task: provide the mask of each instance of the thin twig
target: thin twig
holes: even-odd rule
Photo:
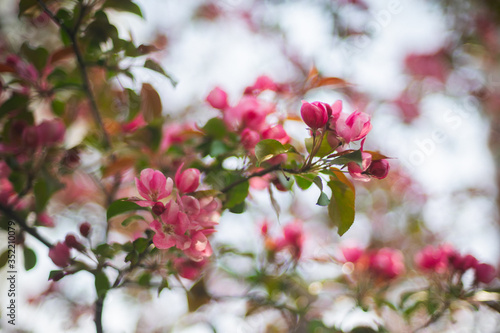
[[[85,62],[84,61],[82,53],[77,42],[77,34],[79,27],[84,15],[84,7],[81,8],[80,15],[73,30],[63,24],[46,5],[42,0],[37,0],[38,4],[42,7],[43,11],[50,17],[52,21],[64,31],[68,36],[71,42],[75,55],[82,80],[82,87],[89,101],[92,114],[103,136],[105,148],[107,149],[111,148],[111,142],[108,133],[107,133],[101,116],[94,96],[91,90]]]
[[[5,205],[2,203],[0,203],[0,210],[8,217],[15,221],[23,230],[37,239],[42,243],[47,246],[47,247],[52,248],[53,246],[50,242],[40,235],[36,229],[27,225],[26,221],[13,210],[9,207]]]

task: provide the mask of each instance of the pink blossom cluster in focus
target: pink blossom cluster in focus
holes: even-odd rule
[[[136,180],[136,186],[143,199],[133,200],[142,207],[151,207],[155,218],[149,226],[155,231],[153,242],[158,249],[168,249],[174,246],[183,251],[185,255],[195,262],[200,262],[212,254],[212,249],[207,236],[215,232],[214,228],[220,215],[221,204],[217,199],[210,197],[205,197],[198,199],[189,194],[197,190],[200,183],[200,171],[191,167],[182,171],[182,164],[177,171],[174,181],[170,178],[166,178],[164,174],[157,170],[149,169],[144,169]]]

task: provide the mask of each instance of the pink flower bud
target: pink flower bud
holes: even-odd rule
[[[85,222],[81,224],[79,228],[80,234],[84,237],[88,237],[90,233],[91,229],[91,227],[90,223],[86,222]]]
[[[465,256],[462,256],[458,254],[453,257],[450,257],[450,261],[453,266],[456,270],[464,272],[469,269],[472,268],[476,267],[478,263],[478,260],[473,256],[469,254]]]
[[[496,277],[496,271],[494,267],[488,264],[482,263],[475,266],[475,271],[476,281],[479,282],[488,284],[489,283]]]
[[[227,97],[227,93],[218,87],[215,87],[209,94],[206,99],[209,104],[214,108],[219,109],[224,109],[228,107]]]
[[[358,247],[345,247],[343,248],[342,249],[342,253],[344,257],[346,262],[356,263],[359,260],[363,254],[364,250]]]
[[[385,278],[392,279],[400,275],[405,271],[404,260],[403,256],[400,251],[394,249],[388,248],[382,248],[372,255],[370,259],[370,269],[375,273]]]
[[[65,267],[69,265],[70,261],[70,248],[65,244],[61,242],[58,242],[57,244],[52,247],[49,251],[49,256],[56,265],[60,267]]]
[[[326,123],[328,119],[328,112],[326,108],[316,105],[313,103],[309,103],[305,101],[302,101],[301,112],[301,116],[303,120],[311,129],[315,129],[322,128]]]
[[[55,227],[53,219],[47,214],[43,212],[37,215],[37,220],[41,226],[50,227]]]
[[[165,211],[165,207],[163,203],[161,202],[156,202],[152,208],[153,213],[157,216],[159,216]]]
[[[248,128],[246,128],[242,131],[240,140],[244,148],[248,150],[255,148],[256,144],[260,141],[260,137],[259,133]]]
[[[70,248],[73,248],[79,251],[83,251],[85,248],[77,239],[75,235],[71,234],[67,234],[65,238],[65,245]]]
[[[187,193],[194,192],[198,188],[200,181],[200,170],[192,168],[187,169],[182,172],[181,171],[183,164],[182,164],[177,171],[175,177],[175,183],[177,187],[181,193]]]
[[[54,119],[52,120],[48,120],[41,123],[37,126],[37,132],[42,144],[50,146],[50,145],[54,145],[59,143],[63,140],[65,132],[65,127],[63,122],[59,119]]]
[[[372,161],[367,171],[367,173],[371,175],[373,177],[378,179],[382,179],[386,177],[388,174],[390,167],[390,166],[387,160],[383,159],[380,160]]]

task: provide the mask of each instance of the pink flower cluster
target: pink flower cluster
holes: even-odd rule
[[[40,74],[33,64],[26,62],[16,55],[9,55],[6,59],[4,65],[9,68],[11,72],[15,74],[21,81],[22,87],[21,93],[28,94],[30,90],[30,87],[34,87],[37,90],[42,94],[50,90],[50,86],[47,80],[48,75],[52,72],[53,68],[50,66],[45,67]]]
[[[490,283],[496,276],[496,271],[494,267],[485,263],[481,263],[473,256],[469,254],[462,255],[449,245],[442,245],[438,247],[427,246],[415,255],[415,262],[418,268],[424,271],[433,272],[440,274],[448,272],[461,274],[470,269],[474,271],[476,283]]]
[[[200,183],[200,174],[199,170],[192,168],[182,171],[182,164],[177,171],[175,178],[176,193],[171,198],[174,188],[174,181],[170,178],[166,178],[164,174],[157,170],[149,169],[144,169],[136,180],[136,187],[144,200],[134,200],[139,205],[145,207],[152,207],[152,211],[156,218],[149,226],[155,231],[153,242],[158,249],[167,249],[175,246],[193,261],[199,262],[212,254],[212,249],[207,236],[215,232],[214,228],[220,215],[219,212],[221,205],[217,199],[210,197],[198,199],[188,194],[197,190]],[[166,203],[159,200],[167,199]]]
[[[392,248],[383,248],[376,250],[364,250],[358,247],[343,247],[342,252],[344,258],[343,262],[354,264],[354,270],[360,273],[366,272],[380,279],[387,280],[393,279],[401,275],[405,272],[404,258],[400,251]]]
[[[304,101],[302,102],[301,113],[302,118],[314,133],[326,134],[328,142],[333,149],[355,141],[363,140],[372,128],[369,115],[359,111],[349,114],[342,112],[343,106],[341,100],[337,100],[332,106],[318,101],[311,103]],[[382,179],[387,176],[390,166],[387,160],[383,159],[373,159],[371,154],[367,152],[362,152],[362,165],[360,166],[354,162],[348,163],[348,170],[350,174],[354,179],[362,181],[369,181],[371,176],[375,178]],[[360,148],[363,149],[363,142]]]
[[[57,145],[63,141],[65,133],[65,124],[59,119],[52,119],[50,120],[46,120],[37,125],[29,125],[22,121],[16,121],[12,126],[8,143],[4,143],[0,144],[0,152],[4,152],[17,154],[36,151],[44,147],[49,147]]]
[[[260,76],[253,86],[247,87],[245,93],[238,103],[234,106],[229,106],[227,93],[218,86],[210,92],[206,99],[211,106],[222,111],[223,115],[223,119],[228,129],[236,133],[240,134],[240,141],[244,148],[251,151],[260,140],[265,139],[274,139],[284,144],[289,142],[290,138],[284,129],[281,124],[276,123],[272,124],[268,123],[267,116],[275,112],[275,105],[260,99],[257,96],[264,90],[281,91],[283,88],[266,76]]]
[[[265,247],[270,251],[274,253],[286,250],[288,251],[294,260],[299,260],[302,254],[303,247],[305,239],[304,233],[302,227],[302,223],[296,219],[295,221],[284,226],[282,232],[283,232],[282,236],[274,237],[270,236],[268,232],[269,226],[267,221],[264,221],[261,226],[261,233],[264,237],[265,243]]]

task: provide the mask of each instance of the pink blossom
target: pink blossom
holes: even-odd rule
[[[147,125],[147,122],[146,122],[142,113],[139,113],[134,119],[122,125],[122,131],[125,133],[133,133],[139,129]]]
[[[227,108],[228,107],[227,94],[226,92],[218,87],[215,87],[209,94],[206,99],[206,100],[213,108],[220,109],[222,110]]]
[[[371,163],[372,157],[372,155],[368,153],[364,152],[362,152],[362,166],[360,166],[355,162],[349,162],[347,165],[349,174],[350,174],[353,179],[361,181],[366,182],[370,180],[370,178],[366,173]]]
[[[198,169],[192,168],[187,169],[181,172],[183,165],[183,163],[178,169],[175,176],[175,183],[177,187],[181,193],[187,193],[194,192],[198,187],[200,183],[200,172]]]
[[[260,140],[260,134],[248,128],[246,128],[242,131],[240,141],[245,149],[249,150],[254,149],[256,145]]]
[[[329,114],[328,115],[328,110],[332,113],[332,109],[328,105],[328,108],[326,104],[318,102],[311,103],[305,102],[307,101],[302,101],[301,112],[301,116],[303,120],[311,129],[315,130],[323,127],[327,122]]]
[[[340,116],[342,112],[343,105],[342,100],[337,100],[331,107],[331,113],[330,115],[332,120],[332,124],[335,124],[337,120]]]
[[[274,105],[261,101],[254,96],[247,95],[242,97],[238,104],[236,106],[225,109],[223,115],[223,119],[227,127],[232,130],[237,131],[247,128],[255,131],[260,132],[266,124],[266,118],[268,114],[274,111]]]
[[[457,253],[456,255],[450,257],[449,260],[455,269],[455,270],[459,271],[464,272],[471,268],[475,268],[479,263],[477,259],[473,256],[469,254],[462,256],[461,255]]]
[[[277,250],[288,249],[290,253],[295,260],[299,259],[302,253],[303,248],[303,244],[305,239],[301,222],[296,221],[288,224],[283,228],[283,237],[276,240]]]
[[[70,248],[65,244],[61,242],[58,242],[57,244],[50,248],[49,252],[49,256],[56,265],[60,267],[65,267],[69,265],[70,263]]]
[[[203,230],[194,233],[191,237],[191,246],[184,250],[184,253],[192,260],[198,262],[202,260],[206,257],[208,257],[213,253],[212,248],[206,235],[208,235],[216,230]]]
[[[370,270],[376,274],[389,279],[392,279],[400,275],[405,271],[404,260],[403,256],[400,251],[390,248],[382,248],[370,256],[370,265],[369,263]]]
[[[244,94],[258,94],[263,91],[268,90],[274,91],[278,91],[280,88],[272,79],[265,75],[264,75],[257,77],[256,81],[253,86],[250,86],[246,88]]]
[[[475,268],[475,278],[476,282],[484,283],[487,284],[491,282],[496,276],[496,271],[494,267],[488,264],[482,263],[481,264],[477,264],[474,268]]]
[[[188,248],[191,242],[185,234],[188,229],[189,221],[185,213],[180,212],[178,205],[172,200],[167,203],[164,213],[160,217],[160,221],[155,220],[150,224],[151,228],[155,231],[155,235],[153,237],[153,242],[156,247],[160,249],[167,249],[174,246],[182,250]]]
[[[40,142],[43,145],[51,146],[59,143],[63,140],[65,133],[65,126],[61,119],[53,119],[51,120],[46,120],[39,124],[36,128]]]
[[[350,262],[355,263],[360,259],[364,252],[364,250],[359,247],[353,246],[355,247],[343,247],[341,250],[343,255],[346,262]]]
[[[335,126],[337,134],[347,143],[359,140],[364,138],[372,128],[370,121],[370,116],[365,113],[358,111],[356,111],[349,115],[342,113],[339,117],[336,122],[336,126]]]
[[[1,160],[0,163],[0,178],[6,178],[10,175],[11,171],[9,167],[5,161]]]
[[[270,126],[263,131],[262,134],[263,139],[273,139],[278,141],[283,144],[289,143],[290,139],[290,138],[282,126],[282,125],[278,124],[276,125]]]
[[[162,199],[167,197],[171,194],[173,187],[173,182],[171,178],[166,178],[162,172],[148,168],[141,171],[140,178],[141,179],[135,178],[136,187],[139,192],[139,194],[144,198],[148,200],[144,201],[137,201],[136,203],[142,206],[153,206],[155,202]]]
[[[370,166],[368,167],[367,172],[369,174],[373,177],[378,179],[382,179],[386,177],[388,174],[390,167],[389,163],[386,159],[382,159],[380,160],[376,160],[371,162]]]
[[[443,245],[435,249],[433,246],[427,246],[415,255],[414,259],[417,267],[423,270],[427,270],[434,271],[438,273],[443,273],[448,269],[449,265],[449,258],[456,255],[455,250],[451,246]]]
[[[174,267],[177,271],[180,276],[187,279],[192,280],[197,279],[200,275],[203,269],[209,262],[205,257],[200,261],[194,261],[187,258],[176,258],[174,261]]]
[[[37,215],[37,219],[38,223],[42,226],[49,227],[54,227],[55,225],[53,220],[47,213],[43,212]]]

